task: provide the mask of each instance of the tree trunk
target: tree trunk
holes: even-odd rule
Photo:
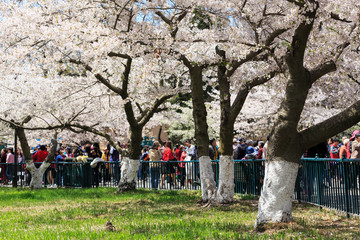
[[[38,189],[42,188],[42,182],[43,176],[46,170],[50,165],[54,158],[57,145],[57,132],[55,132],[52,140],[51,141],[50,150],[48,155],[44,162],[43,162],[39,168],[36,168],[34,163],[31,157],[30,148],[26,137],[25,130],[22,128],[16,128],[17,133],[25,158],[26,165],[26,169],[30,172],[32,178],[31,179],[30,185],[29,187],[33,189]]]
[[[199,159],[200,170],[200,174],[202,193],[202,201],[205,202],[214,201],[216,197],[216,184],[214,178],[214,174],[212,168],[211,162],[209,156],[209,141],[207,120],[207,113],[205,103],[203,90],[202,85],[203,84],[202,77],[202,68],[198,66],[190,67],[191,84],[192,92],[193,114],[195,125],[195,136],[197,144],[197,151]]]
[[[37,168],[34,166],[35,167],[30,169],[32,169],[31,174],[31,180],[30,185],[29,187],[33,189],[40,189],[42,188],[42,184],[43,176],[45,172],[50,165],[50,163],[44,161],[39,168]],[[34,165],[33,162],[32,164]]]
[[[218,188],[217,197],[217,202],[222,203],[229,203],[233,202],[234,190],[234,161],[232,155],[230,156],[222,155],[220,156],[219,175],[219,179],[220,179]]]
[[[306,101],[309,90],[313,84],[311,74],[308,70],[304,68],[304,57],[306,46],[315,18],[317,7],[314,10],[306,12],[306,18],[297,27],[293,35],[291,47],[288,52],[285,58],[289,73],[289,78],[286,87],[285,96],[278,111],[272,133],[269,142],[269,147],[267,151],[267,160],[265,168],[265,176],[264,183],[259,202],[258,214],[255,227],[271,221],[276,222],[284,222],[292,220],[292,206],[291,201],[294,194],[295,183],[298,171],[299,161],[305,149],[303,139],[297,131],[298,123]]]
[[[218,65],[218,80],[220,92],[221,121],[220,126],[220,154],[221,152],[219,167],[219,185],[217,193],[217,201],[220,203],[229,203],[233,201],[234,189],[234,172],[233,149],[232,144],[233,136],[234,122],[236,118],[232,116],[231,109],[231,103],[230,84],[229,80],[226,75],[226,68],[224,64]],[[222,57],[224,62],[226,62],[225,52],[217,49],[218,54]]]
[[[215,200],[216,194],[216,184],[214,180],[214,174],[210,158],[209,156],[201,156],[199,159],[200,175],[201,181],[202,197],[202,201],[205,202],[211,202]]]
[[[280,158],[276,158],[274,159],[268,159],[265,164],[265,176],[258,207],[258,214],[255,227],[260,226],[267,222],[287,222],[292,220],[292,201],[294,194],[295,183],[297,176],[299,163],[286,161]]]
[[[130,132],[130,142],[128,152],[129,156],[122,159],[121,165],[121,177],[118,188],[118,192],[122,192],[126,191],[135,190],[136,188],[136,184],[139,167],[139,158],[141,154],[142,127],[139,126],[135,127],[131,127]]]
[[[36,168],[34,163],[31,157],[30,149],[26,136],[25,132],[23,128],[17,128],[17,135],[19,139],[25,158],[26,165],[26,169],[30,172],[31,176],[30,188],[34,189],[38,189],[42,188],[42,182],[43,176],[46,170],[54,159],[55,153],[57,146],[57,132],[54,132],[54,134],[51,141],[49,154],[39,168]]]

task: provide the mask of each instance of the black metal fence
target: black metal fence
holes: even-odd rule
[[[348,214],[360,215],[360,159],[331,159],[307,158],[301,160],[294,193],[294,198],[300,201],[314,204],[346,212]],[[54,163],[48,168],[44,175],[43,184],[48,187],[116,187],[121,177],[120,162],[107,162],[99,163],[94,169],[90,165],[92,159],[88,158],[86,162],[73,162],[74,159],[68,159],[64,162]],[[137,188],[169,189],[189,189],[200,190],[200,184],[199,165],[198,161],[185,161],[181,162],[141,162],[139,166]],[[234,160],[235,180],[234,178],[235,187],[234,192],[244,194],[260,195],[264,177],[265,160]],[[0,184],[7,186],[11,184],[13,164],[6,164],[2,163],[0,166]],[[19,164],[18,169],[18,186],[25,186],[29,185],[31,176],[25,168],[25,164]],[[214,178],[217,184],[219,183],[219,161],[212,161],[212,165],[214,172]]]

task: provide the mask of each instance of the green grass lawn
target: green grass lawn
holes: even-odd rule
[[[22,189],[0,188],[0,239],[285,239],[316,239],[343,238],[353,239],[360,238],[360,219],[347,219],[342,215],[326,210],[321,211],[316,207],[300,204],[294,204],[294,222],[286,224],[275,224],[267,225],[261,234],[253,230],[253,226],[257,212],[257,200],[237,198],[236,202],[230,205],[206,208],[200,206],[196,203],[200,198],[200,191],[160,191],[140,190],[125,194],[114,194],[115,189],[44,189],[37,191]],[[106,222],[110,220],[116,230],[112,232],[105,229]]]

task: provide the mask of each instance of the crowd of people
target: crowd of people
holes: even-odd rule
[[[138,177],[140,181],[147,181],[149,177],[151,186],[154,189],[162,188],[167,183],[172,185],[176,182],[180,183],[179,188],[183,188],[187,183],[193,186],[199,183],[199,164],[193,160],[198,159],[196,146],[190,140],[186,140],[181,144],[176,144],[174,148],[171,141],[167,141],[162,144],[156,140],[151,146],[147,145],[143,146],[140,158],[141,163],[139,168]],[[55,182],[59,184],[63,184],[64,179],[59,179],[55,180],[58,175],[57,170],[57,163],[67,161],[83,161],[96,159],[100,159],[104,162],[121,162],[121,155],[117,150],[109,144],[101,150],[99,143],[93,143],[87,142],[81,146],[73,147],[59,145],[56,151],[55,158],[46,173],[46,181],[49,187],[56,187]],[[321,143],[306,151],[303,156],[311,158],[317,157],[322,158],[334,158],[360,159],[360,132],[356,129],[350,138],[344,137],[340,140],[339,138],[331,138],[328,142]],[[255,141],[240,138],[233,141],[233,157],[235,160],[250,159],[266,159],[267,147],[268,143],[261,140]],[[0,179],[3,184],[8,184],[13,178],[13,164],[15,161],[15,156],[13,148],[6,148],[1,151]],[[93,184],[98,187],[102,178],[109,182],[116,170],[119,171],[114,164],[106,164],[92,164]],[[48,154],[47,146],[43,145],[37,145],[32,152],[32,159],[37,167],[47,158]],[[220,155],[216,140],[213,137],[209,142],[209,156],[211,160],[218,160]],[[24,156],[19,147],[17,150],[17,163],[24,163]],[[126,149],[126,144],[121,146]]]
[[[309,149],[304,153],[304,157],[314,158],[315,157],[323,158],[340,159],[360,159],[360,134],[359,130],[354,130],[350,138],[344,135],[342,138],[335,137],[328,139],[328,142],[323,142]]]
[[[52,159],[51,163],[46,173],[46,182],[49,187],[56,187],[55,180],[60,174],[58,173],[59,169],[57,167],[59,162],[72,161],[86,161],[87,158],[91,159],[100,158],[104,161],[119,161],[121,156],[117,150],[109,145],[108,145],[101,151],[99,143],[96,142],[92,144],[90,142],[86,142],[83,146],[72,147],[60,145],[56,150],[54,159]],[[10,183],[13,179],[15,156],[13,148],[4,148],[1,152],[0,178],[0,182],[5,185]],[[39,167],[46,159],[49,153],[48,145],[38,145],[32,149],[32,159],[36,167]],[[25,159],[23,154],[20,148],[17,149],[17,162],[23,169],[25,173],[27,182],[29,183],[31,179],[30,173],[24,167]],[[100,166],[102,165],[98,164],[93,168],[94,180],[95,178],[94,184],[98,186],[101,179],[101,175],[99,171]],[[106,171],[110,173],[111,170],[109,165],[105,165]],[[63,185],[63,179],[57,180]],[[123,145],[122,147],[127,147]]]
[[[142,181],[146,181],[149,173],[151,182],[151,188],[156,189],[165,187],[165,182],[176,188],[179,187],[175,183],[177,178],[180,183],[180,188],[184,188],[187,183],[192,185],[198,183],[196,182],[199,178],[199,167],[198,163],[194,162],[185,163],[185,161],[192,161],[198,159],[196,148],[191,142],[191,140],[185,140],[183,145],[177,144],[174,149],[171,141],[167,141],[161,146],[159,142],[155,141],[151,147],[147,145],[142,149],[142,153],[140,160],[142,163],[139,168],[139,179]]]

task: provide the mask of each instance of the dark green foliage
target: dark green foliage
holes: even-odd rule
[[[204,9],[200,7],[196,7],[193,12],[193,16],[190,22],[191,26],[189,27],[192,29],[195,27],[202,30],[206,29],[210,29],[213,24],[212,19],[211,21],[210,15],[206,13],[205,9]]]

